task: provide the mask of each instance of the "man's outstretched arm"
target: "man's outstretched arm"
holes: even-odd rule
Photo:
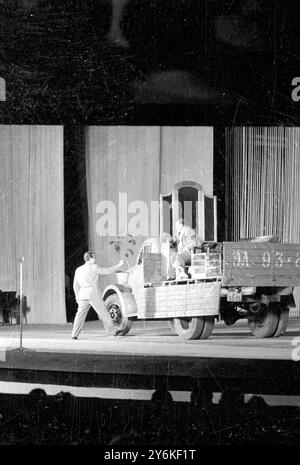
[[[104,274],[106,275],[111,274],[119,270],[123,267],[124,264],[124,260],[121,260],[119,263],[110,267],[105,268],[103,267],[97,266],[97,273],[100,274]]]

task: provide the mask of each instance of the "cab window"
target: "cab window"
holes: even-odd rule
[[[151,253],[151,244],[145,244],[143,247],[143,254],[147,253]]]

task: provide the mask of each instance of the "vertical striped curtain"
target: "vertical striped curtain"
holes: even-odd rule
[[[227,226],[227,239],[236,241],[240,239],[263,235],[277,235],[280,242],[300,243],[300,127],[238,127],[232,129],[226,128],[226,182],[227,190],[226,194]],[[297,290],[297,308],[300,301]]]
[[[268,127],[245,127],[226,130],[227,190],[228,237],[233,240],[261,235],[268,235],[277,234],[280,242],[300,242],[300,128]]]
[[[5,291],[19,291],[19,274],[18,257],[24,256],[23,292],[26,297],[29,310],[27,317],[28,323],[66,323],[66,317],[64,295],[64,222],[63,169],[63,126],[7,126],[1,125],[0,131],[0,290]]]

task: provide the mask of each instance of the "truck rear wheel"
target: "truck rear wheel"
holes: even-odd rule
[[[116,294],[112,294],[105,299],[105,304],[108,312],[109,312],[114,324],[114,329],[121,331],[119,334],[121,336],[125,336],[130,330],[132,325],[132,321],[128,319],[124,313],[124,311],[122,308],[122,304],[118,295]]]
[[[262,338],[273,337],[277,329],[279,322],[279,318],[278,313],[271,309],[265,312],[261,312],[257,314],[253,314],[248,317],[248,325],[250,330],[254,336],[258,338]]]
[[[204,316],[202,317],[178,318],[174,318],[174,329],[180,337],[188,340],[195,339],[207,339],[211,334],[213,330],[215,321],[215,317],[211,316]]]
[[[273,336],[274,337],[278,337],[284,334],[287,328],[289,319],[289,307],[287,307],[282,310],[280,310],[279,315],[279,319],[277,328]]]
[[[168,320],[168,325],[172,331],[172,332],[176,332],[174,324],[174,320],[173,319],[169,319],[171,320]]]
[[[206,339],[211,335],[214,328],[215,321],[215,317],[213,316],[205,316],[204,318],[203,316],[204,322],[203,329],[199,337],[199,339]]]
[[[177,334],[182,338],[187,340],[198,339],[203,331],[204,323],[204,319],[201,317],[188,317],[186,318],[174,318],[174,328]]]

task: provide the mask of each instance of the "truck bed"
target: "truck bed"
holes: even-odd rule
[[[266,242],[262,243],[250,242],[223,242],[223,277],[222,284],[225,286],[252,286],[261,287],[270,286],[274,287],[289,286],[300,287],[300,244],[282,243],[274,243]]]

